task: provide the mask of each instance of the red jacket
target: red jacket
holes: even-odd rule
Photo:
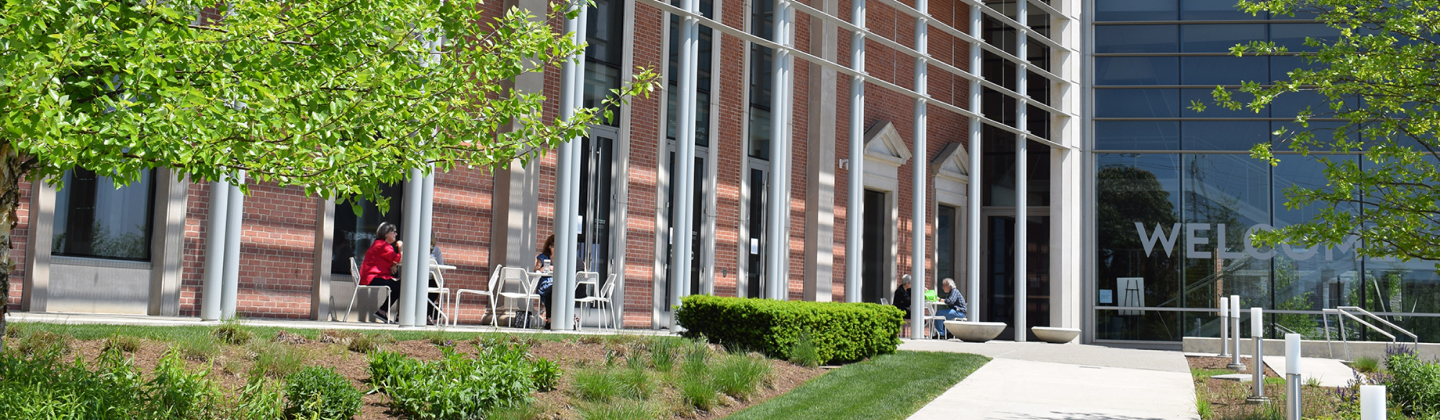
[[[360,268],[360,285],[369,285],[375,277],[392,278],[391,267],[400,262],[401,256],[390,244],[381,239],[376,239],[370,248],[366,252]]]

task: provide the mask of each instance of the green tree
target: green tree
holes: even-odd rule
[[[1296,130],[1279,130],[1277,140],[1305,157],[1316,151],[1363,154],[1363,165],[1355,160],[1332,160],[1319,155],[1329,185],[1322,188],[1290,188],[1285,191],[1287,208],[1319,207],[1319,214],[1312,220],[1257,234],[1254,239],[1267,244],[1287,243],[1305,246],[1346,244],[1346,239],[1357,235],[1360,256],[1440,260],[1440,150],[1440,142],[1435,135],[1440,126],[1440,49],[1435,30],[1440,29],[1440,0],[1271,0],[1238,2],[1237,6],[1246,12],[1315,19],[1337,31],[1335,39],[1307,38],[1301,52],[1268,42],[1253,42],[1231,48],[1233,55],[1299,55],[1310,64],[1309,68],[1290,71],[1287,79],[1264,84],[1248,80],[1238,89],[1254,97],[1237,101],[1230,90],[1218,88],[1213,92],[1217,104],[1233,110],[1246,108],[1259,112],[1280,96],[1314,91],[1328,100],[1325,109],[1306,108],[1295,117]],[[1275,143],[1261,143],[1252,148],[1251,155],[1276,165]],[[1338,119],[1340,126],[1323,129],[1312,125],[1318,118]],[[1205,105],[1196,101],[1191,106],[1202,111]]]
[[[545,95],[514,91],[507,82],[522,74],[554,70],[585,48],[557,28],[587,4],[581,0],[553,3],[543,17],[514,7],[499,14],[486,11],[479,0],[315,0],[302,2],[154,0],[5,0],[0,11],[0,248],[9,249],[22,180],[53,180],[71,168],[86,168],[126,183],[150,168],[167,167],[196,180],[213,180],[242,169],[253,182],[302,187],[307,194],[350,200],[361,198],[388,205],[377,186],[403,180],[413,168],[444,171],[462,165],[486,168],[516,159],[527,160],[587,132],[589,125],[609,116],[609,105],[578,109],[570,120],[545,116]],[[631,83],[612,92],[608,105],[655,90],[655,72],[638,68]],[[0,252],[0,291],[8,290],[13,261]],[[4,313],[0,311],[0,337],[4,328]]]

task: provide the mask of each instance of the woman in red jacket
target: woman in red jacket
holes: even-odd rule
[[[376,231],[376,239],[366,252],[360,267],[360,284],[374,286],[389,286],[390,301],[398,301],[400,297],[400,281],[396,278],[394,273],[401,260],[401,255],[398,251],[401,245],[397,238],[398,234],[395,225],[383,221]],[[385,302],[376,313],[376,317],[387,322],[391,322],[388,312],[389,302]]]

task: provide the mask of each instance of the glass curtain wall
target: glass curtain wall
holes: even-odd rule
[[[1269,40],[1301,52],[1305,38],[1333,39],[1337,32],[1307,19],[1284,16],[1252,15],[1236,11],[1232,0],[1099,0],[1095,3],[1093,97],[1096,244],[1096,339],[1178,341],[1185,336],[1218,336],[1219,325],[1213,311],[1222,296],[1240,295],[1242,307],[1265,307],[1271,337],[1281,328],[1324,339],[1320,309],[1351,305],[1393,314],[1386,317],[1431,341],[1440,340],[1439,281],[1432,262],[1401,262],[1359,258],[1350,247],[1257,247],[1248,240],[1250,232],[1311,220],[1321,207],[1286,208],[1285,188],[1325,186],[1324,161],[1367,164],[1354,155],[1316,154],[1308,157],[1282,153],[1280,165],[1272,167],[1249,156],[1250,147],[1261,142],[1286,140],[1275,135],[1279,129],[1297,130],[1292,118],[1303,108],[1312,107],[1319,116],[1311,126],[1319,136],[1354,135],[1334,132],[1339,122],[1322,118],[1329,108],[1319,95],[1291,94],[1258,113],[1247,110],[1232,111],[1213,106],[1211,91],[1218,85],[1234,88],[1246,81],[1266,83],[1287,78],[1286,72],[1308,65],[1299,57],[1232,57],[1227,52],[1232,45]],[[1204,113],[1189,109],[1192,100],[1210,104]],[[1354,338],[1364,327],[1346,326]]]

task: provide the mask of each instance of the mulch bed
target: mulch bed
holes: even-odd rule
[[[572,404],[570,373],[582,366],[603,363],[609,351],[623,352],[624,343],[610,343],[598,337],[580,338],[555,341],[528,339],[533,356],[553,360],[560,364],[565,373],[554,391],[536,393],[537,406],[543,410],[542,419],[578,419],[581,413]],[[278,337],[256,337],[255,341],[270,340],[301,349],[308,355],[308,365],[330,367],[350,380],[357,389],[371,390],[368,359],[366,355],[350,351],[343,344],[309,340],[302,336],[282,332]],[[783,394],[824,373],[825,369],[805,367],[772,359],[773,377],[756,395],[745,401],[738,401],[722,395],[719,406],[707,412],[698,410],[677,410],[672,418],[697,419],[718,419]],[[225,346],[223,351],[211,361],[187,360],[191,369],[210,369],[211,377],[226,395],[234,395],[245,385],[249,371],[254,364],[246,346]],[[137,351],[128,354],[139,371],[147,374],[154,369],[172,343],[143,339]],[[434,360],[442,357],[441,349],[427,340],[412,340],[383,345],[382,349],[403,354],[419,360]],[[398,413],[390,411],[388,396],[378,392],[365,395],[361,412],[356,419],[399,419]],[[70,356],[94,361],[102,352],[103,340],[72,340]],[[477,348],[470,342],[459,342],[454,347],[458,353],[475,354]],[[670,398],[674,395],[661,395],[656,398]]]
[[[1198,394],[1197,398],[1203,396],[1209,401],[1212,413],[1204,419],[1242,419],[1255,418],[1256,414],[1266,408],[1263,404],[1249,404],[1246,399],[1253,394],[1253,383],[1209,378],[1194,378]],[[1337,402],[1330,388],[1314,386],[1304,386],[1301,391],[1304,416],[1308,417],[1324,414],[1332,414],[1338,409]],[[1191,369],[1225,370],[1232,359],[1219,357],[1186,357]],[[1284,411],[1285,383],[1276,381],[1278,383],[1265,383],[1264,393],[1270,400],[1269,405]],[[1264,378],[1282,378],[1266,365],[1264,372]],[[1247,370],[1243,372],[1235,372],[1250,374],[1253,361],[1248,358],[1242,358],[1242,363],[1246,364]]]

